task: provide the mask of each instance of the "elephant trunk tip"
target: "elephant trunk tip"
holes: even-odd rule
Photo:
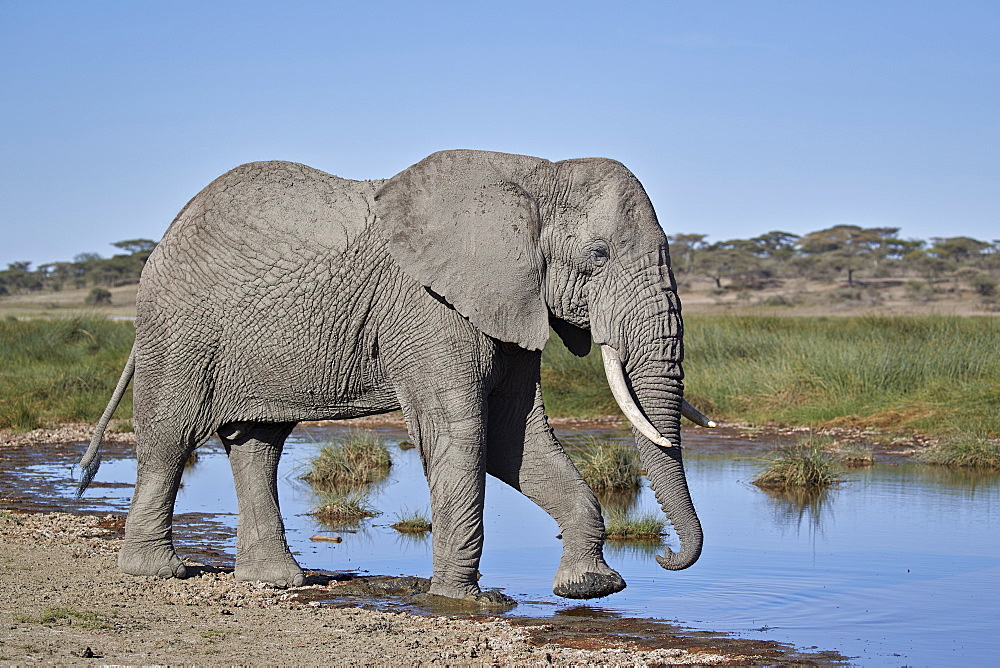
[[[700,540],[698,547],[694,549],[688,550],[682,548],[680,552],[675,552],[667,547],[663,556],[657,555],[655,557],[660,566],[667,570],[683,570],[693,565],[699,559],[701,551]]]

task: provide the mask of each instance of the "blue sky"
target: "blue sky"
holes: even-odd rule
[[[552,160],[598,155],[620,159],[642,180],[668,233],[704,233],[712,240],[750,237],[773,229],[802,233],[841,223],[900,227],[905,238],[966,235],[989,240],[1000,238],[1000,2],[843,1],[531,2],[401,2],[45,1],[0,0],[0,268],[9,262],[69,260],[79,252],[115,253],[109,242],[139,237],[158,239],[182,205],[214,177],[243,162],[265,159],[296,160],[347,178],[386,178],[440,148],[474,148],[531,154]]]

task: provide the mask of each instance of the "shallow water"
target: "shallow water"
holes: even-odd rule
[[[855,658],[856,665],[985,665],[994,662],[1000,647],[996,634],[1000,602],[1000,476],[960,476],[932,467],[903,464],[851,471],[848,482],[807,506],[771,497],[748,483],[762,465],[746,449],[760,451],[762,444],[745,443],[739,454],[721,454],[740,442],[721,444],[703,431],[688,435],[685,460],[690,487],[705,529],[705,547],[700,561],[687,571],[667,572],[656,564],[653,551],[635,546],[606,546],[607,560],[630,584],[624,592],[586,604],[554,597],[550,587],[562,550],[554,521],[520,494],[489,477],[481,586],[501,589],[521,602],[513,614],[547,616],[555,613],[659,618],[696,628],[836,650]],[[297,429],[288,440],[280,468],[281,500],[290,546],[304,566],[315,569],[426,576],[431,574],[430,539],[399,534],[387,526],[408,509],[429,513],[428,494],[417,452],[396,447],[406,432],[389,426],[377,428],[392,444],[392,473],[368,498],[384,514],[362,524],[357,533],[341,532],[343,543],[314,543],[309,536],[331,531],[307,514],[316,500],[309,486],[298,479],[321,443],[344,431],[340,427]],[[217,442],[208,443],[185,475],[176,513],[207,513],[231,530],[236,525],[236,501],[226,456]],[[130,487],[97,487],[76,508],[125,511]],[[131,457],[107,458],[97,478],[103,482],[134,482],[135,466]],[[67,463],[31,466],[24,479],[66,477]],[[233,540],[209,533],[206,545],[233,557]],[[658,510],[649,488],[643,488],[636,503],[638,510]],[[177,541],[180,554],[192,546],[190,536]],[[560,432],[570,442],[581,432]],[[607,437],[625,437],[621,432],[606,432]]]

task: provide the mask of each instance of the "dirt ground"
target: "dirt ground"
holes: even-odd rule
[[[25,498],[16,498],[0,485],[0,665],[171,665],[322,664],[345,665],[568,665],[652,666],[663,665],[843,665],[844,657],[833,652],[797,651],[783,644],[687,630],[658,621],[637,619],[578,617],[567,614],[536,618],[415,610],[388,579],[309,571],[306,586],[285,590],[235,580],[230,567],[209,566],[188,559],[190,578],[175,581],[132,577],[118,571],[115,560],[124,525],[124,517],[83,515],[55,512]],[[69,425],[17,435],[0,434],[0,467],[14,466],[31,444],[87,441],[89,426]],[[365,609],[378,597],[400,601],[400,611]],[[108,434],[123,447],[129,443],[132,434]]]

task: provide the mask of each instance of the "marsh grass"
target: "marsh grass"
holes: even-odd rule
[[[318,503],[312,513],[320,522],[332,526],[355,524],[366,518],[381,514],[369,504],[364,494],[354,492],[349,494],[320,493]]]
[[[96,422],[106,406],[128,357],[134,337],[133,323],[80,317],[67,319],[44,321],[0,321],[0,428],[26,431],[42,426],[46,420]],[[117,412],[118,417],[131,418],[132,409],[131,392],[127,392]]]
[[[432,525],[429,519],[424,514],[419,511],[405,511],[401,514],[397,514],[397,521],[391,527],[402,533],[424,533],[432,530]]]
[[[992,471],[1000,470],[1000,441],[992,440],[969,434],[962,434],[944,438],[937,444],[919,453],[918,460],[924,463],[951,467],[977,469]]]
[[[387,447],[377,432],[369,430],[353,430],[340,440],[322,446],[319,452],[312,462],[310,470],[300,477],[320,490],[333,491],[342,491],[367,485],[380,481],[386,477],[391,467],[391,457]]]
[[[578,446],[568,450],[571,458],[584,479],[595,493],[630,492],[638,491],[640,485],[640,473],[641,462],[635,449],[619,442],[607,441],[591,437],[579,442]]]
[[[605,519],[606,536],[609,540],[618,541],[654,541],[659,542],[665,526],[665,521],[660,515],[653,513],[632,513],[617,509],[610,509]]]
[[[841,482],[834,469],[834,464],[830,456],[821,445],[809,441],[797,444],[779,447],[768,456],[768,466],[751,481],[756,486],[767,489],[810,488],[825,488]]]

